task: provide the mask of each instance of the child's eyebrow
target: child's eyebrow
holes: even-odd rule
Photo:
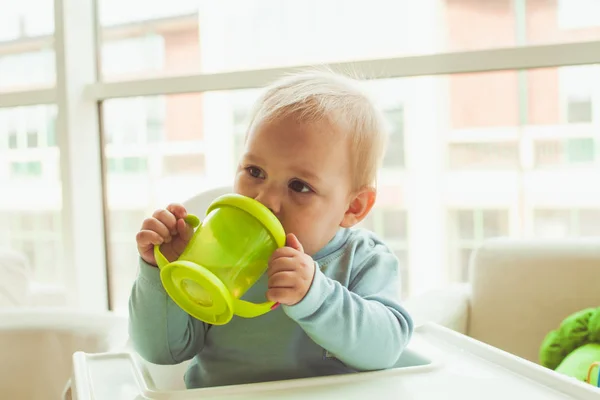
[[[304,168],[294,168],[294,173],[295,171],[296,175],[302,178],[312,182],[319,183],[322,181],[320,177],[315,173],[311,171]]]
[[[243,155],[243,158],[246,162],[258,164],[263,164],[264,162],[261,158],[249,153],[247,153]]]

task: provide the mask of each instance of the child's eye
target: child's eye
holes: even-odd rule
[[[312,189],[307,185],[301,181],[297,180],[293,181],[289,183],[289,188],[296,192],[301,193],[307,193],[312,191]]]
[[[263,179],[264,178],[264,174],[262,170],[260,168],[252,166],[245,168],[249,175],[255,178]]]

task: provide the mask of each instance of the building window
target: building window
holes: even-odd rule
[[[405,165],[404,132],[404,108],[400,106],[395,108],[386,110],[385,114],[390,125],[389,131],[390,135],[388,139],[388,143],[386,153],[383,162],[383,166],[392,168],[395,167],[402,167]]]
[[[38,132],[36,131],[28,131],[26,135],[27,139],[27,148],[37,148],[38,146]]]
[[[595,162],[598,158],[598,151],[596,147],[596,141],[592,138],[577,138],[573,139],[557,139],[540,141],[536,141],[534,145],[534,162],[536,168],[552,167],[574,165],[587,164]]]
[[[9,149],[17,149],[18,147],[18,133],[15,131],[10,131],[8,134],[8,145]]]
[[[236,166],[244,151],[245,138],[248,127],[249,110],[246,108],[235,107],[233,110],[233,141],[234,161]]]
[[[60,213],[56,211],[2,211],[0,215],[0,220],[6,223],[0,225],[0,238],[5,237],[5,244],[18,251],[23,252],[32,265],[34,272],[34,279],[39,282],[56,282],[56,275],[61,273],[62,257],[61,235],[56,233],[61,231]]]
[[[566,147],[566,154],[568,163],[587,163],[592,162],[596,159],[595,150],[595,144],[594,139],[590,138],[579,138],[575,139],[568,139]]]
[[[448,161],[450,169],[516,169],[519,165],[519,147],[517,142],[498,142],[496,143],[450,143],[448,146]]]
[[[118,174],[136,174],[143,173],[147,172],[148,167],[147,163],[147,159],[144,157],[108,157],[108,172]]]
[[[409,295],[409,284],[410,274],[408,258],[408,216],[406,210],[394,208],[375,207],[359,225],[359,227],[369,230],[381,237],[394,253],[398,259],[401,277],[401,291],[402,297],[407,298]]]
[[[0,57],[0,89],[37,86],[47,85],[55,80],[55,72],[54,51],[45,49],[32,52],[25,52],[7,55]]]
[[[137,209],[130,210],[118,209],[116,210],[111,210],[109,214],[109,224],[111,232],[111,239],[125,241],[130,244],[131,239],[140,228],[143,220],[146,216],[146,211]]]
[[[464,282],[468,281],[469,267],[472,252],[486,239],[507,236],[509,233],[509,215],[508,210],[480,209],[465,209],[451,211],[449,216],[450,238],[452,251],[451,268],[454,281]]]
[[[39,178],[42,174],[42,163],[39,161],[30,161],[28,162],[12,162],[10,165],[10,172],[11,178],[15,179],[30,178]]]
[[[147,143],[155,143],[162,142],[165,136],[165,112],[166,114],[164,96],[154,96],[150,97],[144,98],[144,104],[146,116],[146,127]]]
[[[562,113],[562,122],[569,124],[588,124],[594,121],[595,104],[597,104],[599,92],[597,81],[600,76],[600,69],[595,65],[584,65],[582,66],[572,66],[559,68],[559,82]]]
[[[588,123],[592,122],[593,114],[592,101],[590,97],[580,98],[569,97],[567,100],[567,104],[566,117],[568,123]]]
[[[132,251],[132,245],[136,234],[139,230],[144,219],[148,215],[148,211],[144,209],[116,209],[109,212],[108,228],[110,232],[109,237],[109,259],[111,271],[110,278],[110,282],[112,289],[115,294],[114,304],[127,304],[127,301],[131,286],[136,277],[137,269],[133,267],[138,263],[138,256],[136,251]]]
[[[539,209],[534,211],[534,230],[536,237],[547,238],[562,238],[573,237],[600,236],[600,209]]]
[[[203,176],[205,173],[205,154],[178,154],[174,155],[165,155],[163,159],[163,176],[180,176],[184,175],[191,176]]]

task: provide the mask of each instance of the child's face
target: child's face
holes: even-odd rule
[[[234,187],[235,192],[256,199],[269,208],[280,220],[286,232],[296,234],[306,253],[313,255],[331,240],[340,225],[345,226],[347,212],[352,200],[351,163],[348,139],[337,129],[326,122],[308,123],[297,122],[294,118],[284,118],[257,124],[248,136],[244,152],[237,171]]]

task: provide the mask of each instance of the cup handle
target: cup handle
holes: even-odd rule
[[[160,245],[154,245],[154,255],[159,269],[161,269],[169,263],[169,262],[160,251]],[[197,216],[192,214],[188,214],[184,219],[186,223],[190,225],[194,228],[196,228],[201,225],[201,222]]]
[[[270,301],[262,303],[254,303],[234,298],[233,301],[234,310],[234,314],[244,318],[253,318],[265,314],[270,311],[278,307],[280,303]]]

